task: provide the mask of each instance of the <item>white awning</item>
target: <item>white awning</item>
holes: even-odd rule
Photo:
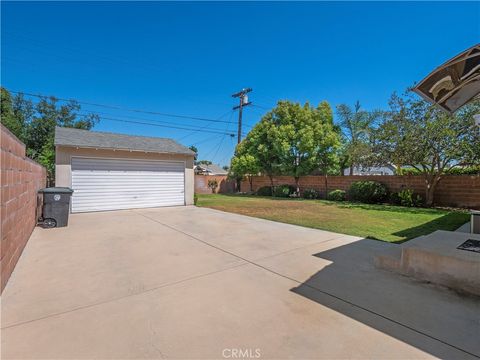
[[[437,105],[446,111],[451,113],[467,103],[480,94],[480,43],[456,56],[439,67],[432,72],[412,90],[428,101]]]

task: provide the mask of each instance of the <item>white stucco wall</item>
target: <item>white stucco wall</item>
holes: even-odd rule
[[[193,155],[163,154],[147,152],[133,151],[96,149],[56,146],[55,182],[56,186],[67,187],[71,187],[72,183],[71,164],[71,158],[75,156],[89,157],[129,159],[163,160],[178,161],[185,161],[185,205],[193,205],[194,189],[194,159]]]

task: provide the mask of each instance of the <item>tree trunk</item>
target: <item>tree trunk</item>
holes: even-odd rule
[[[274,189],[273,176],[269,174],[268,176],[270,180],[272,195],[274,194]]]
[[[253,192],[253,176],[249,176],[248,178],[250,186],[250,192],[254,193]]]
[[[300,194],[299,181],[299,177],[294,177],[295,181],[296,189],[296,193],[298,197]]]
[[[237,178],[236,185],[237,192],[241,192],[241,183],[242,179],[241,178]]]
[[[324,177],[325,193],[325,199],[327,199],[328,195],[328,176],[326,173]]]
[[[428,208],[429,207],[433,206],[434,202],[434,193],[437,185],[440,179],[440,176],[435,175],[430,178],[427,177],[425,181],[426,182],[425,199],[425,204]]]
[[[349,175],[352,176],[353,174],[353,163],[349,168]]]

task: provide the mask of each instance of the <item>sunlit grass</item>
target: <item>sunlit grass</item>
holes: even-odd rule
[[[267,197],[215,194],[217,195],[199,195],[198,206],[205,207],[292,224],[391,242],[400,242],[430,233],[436,230],[455,230],[469,220],[468,212],[463,211],[452,211],[436,209],[410,208],[388,205],[377,205],[335,202],[320,200],[286,199]]]

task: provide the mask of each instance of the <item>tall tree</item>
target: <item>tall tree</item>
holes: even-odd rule
[[[252,155],[262,172],[269,177],[273,188],[273,176],[279,174],[287,174],[294,177],[298,193],[300,176],[308,175],[319,168],[326,171],[333,163],[333,153],[338,145],[338,134],[334,128],[332,111],[328,103],[323,102],[316,108],[311,107],[308,103],[304,105],[287,101],[280,101],[275,108],[268,112],[256,126],[252,129],[244,140],[237,148],[237,157],[246,154]]]
[[[198,162],[197,160],[197,165],[212,165],[212,161],[208,160],[199,160]]]
[[[254,156],[262,173],[269,177],[272,188],[273,188],[273,176],[280,174],[280,158],[278,150],[278,130],[274,123],[271,120],[271,114],[267,113],[253,128],[247,135],[243,141],[238,146],[243,154],[250,154]]]
[[[339,155],[341,140],[341,128],[334,124],[333,113],[332,109],[328,102],[324,101],[319,104],[315,116],[319,118],[316,120],[323,124],[322,131],[319,135],[319,139],[322,139],[317,144],[317,163],[319,171],[324,176],[325,198],[328,194],[328,175],[337,175],[340,160]]]
[[[13,132],[25,143],[27,150],[27,156],[40,163],[46,167],[49,180],[51,184],[54,178],[55,157],[54,140],[55,126],[70,127],[89,130],[98,122],[98,116],[93,114],[79,115],[80,105],[75,101],[59,104],[55,97],[43,97],[35,104],[25,98],[20,94],[12,98],[7,90],[2,87],[1,108],[2,123]]]
[[[196,161],[198,156],[198,148],[194,145],[192,145],[188,148],[191,150],[195,153],[194,157],[194,161]]]
[[[365,163],[371,154],[370,138],[374,124],[379,118],[381,113],[377,111],[369,112],[362,109],[360,103],[357,101],[353,109],[345,104],[337,105],[337,113],[339,117],[344,141],[344,150],[343,155],[344,159],[344,163],[348,163],[349,167],[349,175],[353,175],[353,169]]]
[[[443,174],[453,167],[460,165],[480,165],[480,130],[475,125],[473,115],[480,111],[480,102],[477,101],[458,110],[455,114],[451,115],[428,103],[412,94],[407,94],[402,97],[393,94],[390,101],[390,110],[376,133],[376,139],[374,147],[378,162],[388,161],[395,164],[412,167],[418,170],[425,178],[425,204],[431,207],[434,203],[434,192]]]
[[[1,87],[0,89],[1,93],[1,123],[5,126],[18,138],[25,143],[26,133],[26,126],[31,119],[34,111],[32,102],[24,99],[23,95],[19,94],[13,97],[5,88]]]
[[[329,168],[333,163],[335,149],[338,143],[338,134],[334,131],[333,116],[330,106],[326,102],[322,102],[317,108],[313,108],[307,103],[302,106],[299,104],[286,101],[281,101],[272,112],[273,115],[272,120],[276,125],[278,129],[281,164],[281,168],[283,172],[294,177],[296,186],[297,194],[300,190],[299,185],[299,177],[311,174],[314,170],[319,169],[326,174]]]

